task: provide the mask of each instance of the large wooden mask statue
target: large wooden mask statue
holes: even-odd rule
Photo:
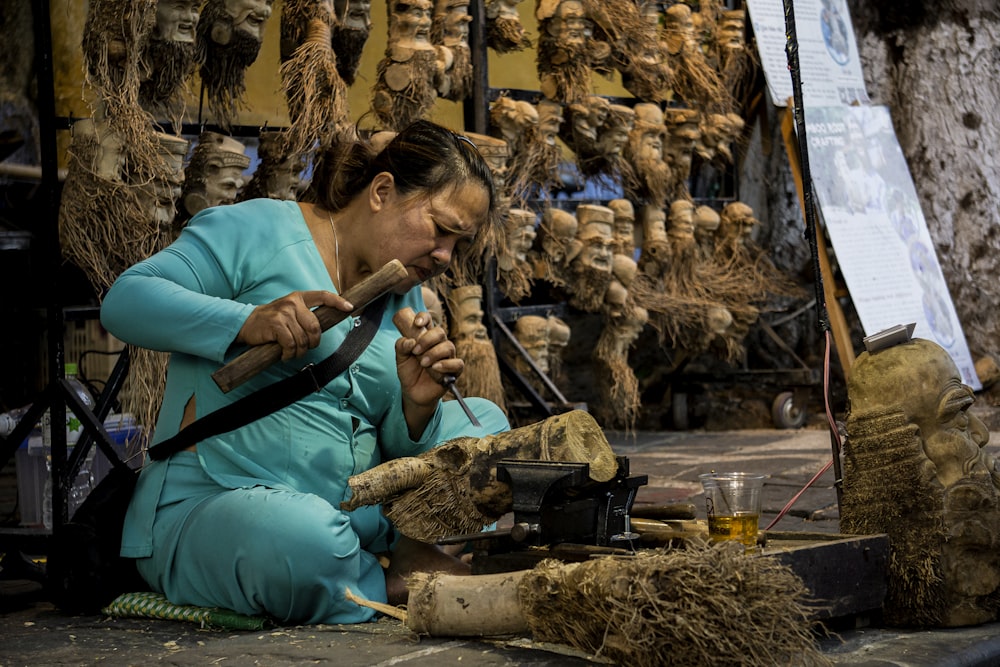
[[[916,339],[877,351],[861,353],[851,371],[848,384],[849,405],[840,528],[846,533],[889,533],[891,550],[889,586],[884,608],[887,623],[905,626],[963,626],[996,620],[1000,602],[1000,472],[993,457],[985,451],[990,432],[969,409],[976,400],[972,390],[961,382],[959,371],[945,349],[929,340]]]

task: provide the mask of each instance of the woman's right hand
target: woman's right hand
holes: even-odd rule
[[[256,306],[240,329],[235,342],[253,346],[274,342],[281,347],[283,360],[299,357],[320,344],[322,331],[319,321],[312,309],[320,306],[327,306],[351,313],[355,307],[343,297],[328,291],[314,290],[293,292],[267,304]]]

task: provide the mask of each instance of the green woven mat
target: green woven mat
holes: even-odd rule
[[[208,626],[226,629],[245,630],[261,630],[269,623],[265,617],[249,616],[225,609],[173,604],[160,594],[151,592],[123,593],[102,610],[105,614],[116,617],[131,618],[149,618],[186,621],[199,623],[203,627]]]

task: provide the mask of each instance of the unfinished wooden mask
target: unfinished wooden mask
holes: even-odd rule
[[[976,400],[973,391],[962,383],[959,372],[947,351],[932,340],[914,339],[885,349],[859,354],[848,381],[848,409],[841,522],[842,531],[860,534],[889,533],[891,553],[885,619],[890,625],[954,627],[996,621],[1000,599],[1000,477],[995,459],[985,451],[990,431],[969,409]]]
[[[256,60],[263,42],[264,28],[272,13],[273,0],[208,0],[204,7],[198,24],[197,39],[198,58],[201,63],[201,78],[207,92],[208,107],[223,127],[228,127],[236,117],[246,91],[245,72]]]

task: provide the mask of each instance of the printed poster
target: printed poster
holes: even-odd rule
[[[870,103],[865,87],[862,67],[858,55],[856,40],[845,0],[794,0],[793,6],[798,44],[804,106],[829,106]],[[756,40],[759,55],[773,104],[784,108],[793,96],[792,80],[785,48],[787,44],[784,0],[747,0],[746,4]]]
[[[904,156],[895,135],[887,106],[845,106],[807,107],[805,113],[808,156],[818,206],[866,336],[893,326],[916,323],[913,336],[936,341],[950,353],[962,375],[963,382],[978,391],[981,387],[935,251]]]

